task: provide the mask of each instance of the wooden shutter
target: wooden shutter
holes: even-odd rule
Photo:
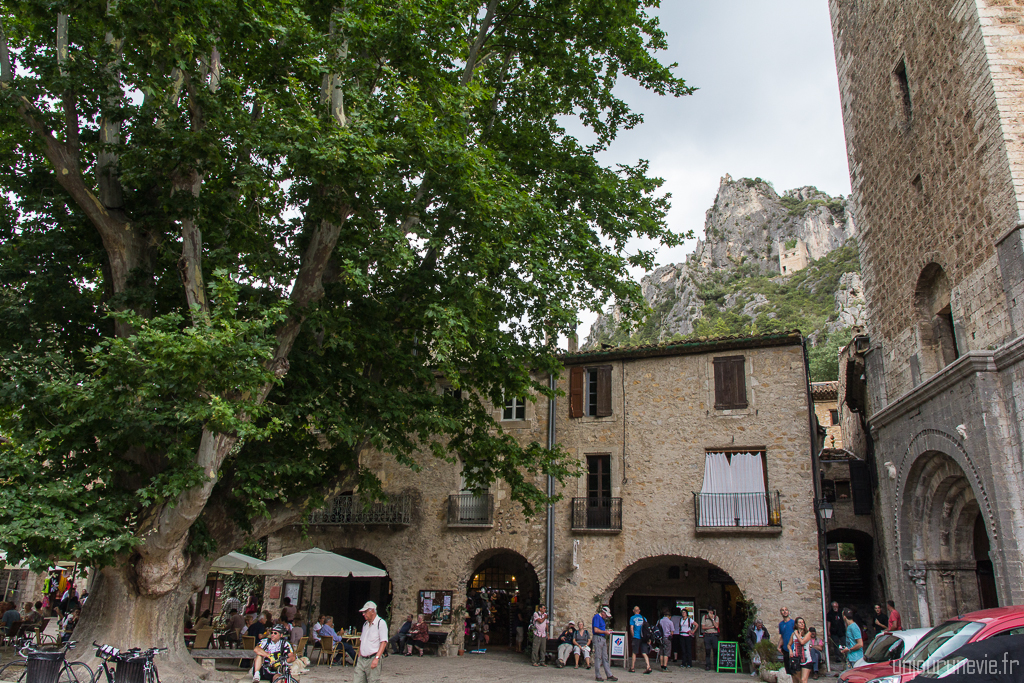
[[[597,376],[597,398],[596,417],[603,417],[612,415],[611,387],[612,375],[612,365],[598,367],[594,369]]]
[[[855,515],[868,515],[872,513],[873,503],[873,496],[867,462],[860,460],[848,460],[851,480],[851,490]]]
[[[715,386],[715,408],[719,410],[747,408],[748,404],[746,397],[745,374],[745,360],[743,356],[730,356],[713,358]]]
[[[574,367],[570,369],[570,383],[569,400],[570,418],[578,418],[583,416],[583,396],[585,373],[584,367]]]

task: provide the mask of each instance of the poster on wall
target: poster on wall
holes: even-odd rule
[[[687,614],[692,618],[695,618],[694,603],[694,599],[677,599],[675,602],[675,606],[680,612],[680,614],[683,609],[687,610]]]
[[[419,613],[424,614],[427,621],[433,624],[447,624],[451,622],[453,591],[419,591]]]

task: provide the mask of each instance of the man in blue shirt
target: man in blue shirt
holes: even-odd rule
[[[599,612],[592,619],[593,643],[593,651],[596,681],[602,681],[606,680],[614,682],[619,680],[611,674],[609,656],[608,639],[611,634],[611,628],[607,621],[611,619],[611,612],[607,606],[603,606]],[[604,667],[606,678],[602,678],[602,662]]]
[[[846,647],[841,649],[841,652],[845,654],[847,662],[847,666],[851,666],[855,662],[863,657],[863,641],[860,629],[853,619],[854,615],[852,609],[847,608],[843,610],[843,616],[846,627]]]
[[[319,631],[320,638],[329,637],[334,641],[336,649],[339,643],[343,646],[344,653],[339,652],[334,659],[335,662],[341,660],[346,653],[355,663],[356,659],[355,651],[352,645],[344,641],[342,637],[336,633],[333,627],[333,617],[328,616],[324,624]]]
[[[635,671],[636,656],[638,652],[643,656],[646,666],[645,675],[652,672],[648,655],[650,649],[650,645],[642,640],[642,635],[643,625],[647,620],[641,615],[639,606],[635,606],[629,621],[630,628],[632,657],[631,661],[630,672]]]
[[[782,619],[779,623],[778,629],[781,637],[778,649],[783,656],[785,671],[792,675],[791,664],[789,650],[789,645],[795,626],[795,621],[790,618],[790,614],[788,608],[784,607],[779,610]]]

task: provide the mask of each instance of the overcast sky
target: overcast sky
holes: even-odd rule
[[[676,73],[699,90],[685,98],[663,98],[631,86],[621,87],[620,94],[645,116],[645,124],[623,134],[601,158],[604,163],[634,163],[641,158],[650,160],[652,174],[666,179],[664,189],[673,195],[668,225],[678,232],[693,230],[697,237],[703,237],[704,214],[713,202],[721,177],[762,177],[779,191],[811,184],[832,195],[848,195],[850,188],[827,0],[734,0],[722,4],[687,0],[664,0],[658,14],[668,35],[669,49],[660,55],[663,62],[678,62]],[[658,265],[682,261],[695,248],[692,241],[684,246],[660,251]],[[594,317],[587,314],[580,338],[584,338]]]

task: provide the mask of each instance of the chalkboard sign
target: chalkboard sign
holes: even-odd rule
[[[729,671],[738,672],[739,659],[737,642],[722,641],[718,643],[718,671]]]

